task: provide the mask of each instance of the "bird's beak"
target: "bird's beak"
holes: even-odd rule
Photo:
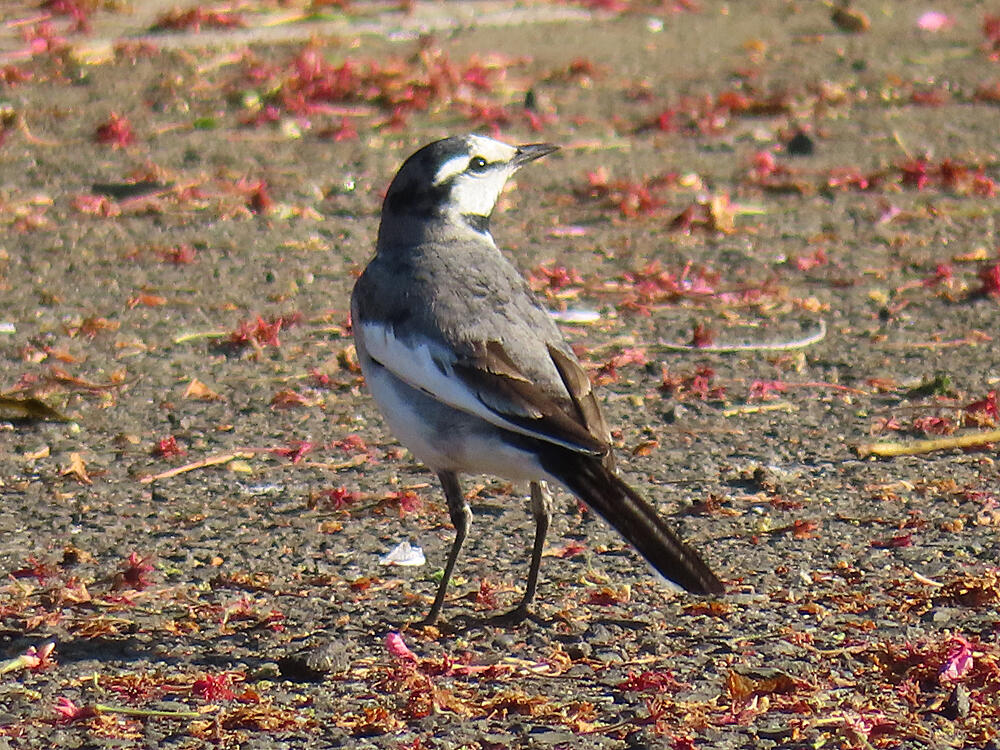
[[[518,146],[515,154],[511,162],[514,168],[519,168],[525,164],[545,156],[559,149],[559,146],[543,143],[538,144],[528,144]]]

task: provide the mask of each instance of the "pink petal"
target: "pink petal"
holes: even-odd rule
[[[390,632],[386,638],[386,646],[391,655],[399,660],[415,662],[417,659],[416,655],[407,647],[401,635],[395,632]]]
[[[922,30],[930,32],[938,32],[953,25],[953,20],[947,14],[937,11],[929,11],[922,14],[917,21],[917,26]]]

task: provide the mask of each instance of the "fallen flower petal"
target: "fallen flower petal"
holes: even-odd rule
[[[390,632],[386,638],[386,645],[387,649],[392,656],[400,661],[411,662],[416,662],[418,657],[408,648],[400,634],[396,632]]]
[[[71,722],[96,716],[98,712],[92,706],[78,706],[71,700],[61,695],[53,708],[58,715],[60,720],[66,722]]]
[[[191,690],[192,694],[208,701],[218,701],[235,699],[236,695],[231,689],[231,675],[225,672],[218,675],[207,674],[193,682]]]
[[[113,148],[123,148],[134,143],[136,139],[130,123],[128,119],[116,113],[111,113],[108,121],[97,128],[95,134],[95,139],[98,143],[109,145]]]
[[[972,645],[962,634],[955,634],[952,638],[952,647],[939,673],[939,681],[944,682],[955,682],[961,680],[973,667],[974,662],[973,658]]]
[[[922,30],[930,32],[937,32],[952,26],[954,22],[951,17],[944,13],[939,11],[927,11],[920,16],[917,20],[917,27]]]

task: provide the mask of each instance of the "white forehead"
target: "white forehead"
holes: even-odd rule
[[[467,169],[470,159],[476,156],[480,156],[488,162],[509,162],[517,152],[516,148],[504,143],[484,136],[474,135],[469,135],[464,138],[468,146],[467,151],[452,157],[443,163],[438,169],[434,178],[434,184],[438,185],[459,174]]]

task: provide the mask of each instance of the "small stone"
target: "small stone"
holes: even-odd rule
[[[970,711],[970,700],[968,690],[964,685],[960,684],[955,686],[941,710],[941,714],[947,718],[953,720],[967,717]]]
[[[278,659],[278,665],[281,675],[288,680],[300,682],[314,682],[323,680],[330,673],[346,671],[349,661],[345,646],[340,643],[333,641],[307,647]]]
[[[793,156],[808,156],[813,154],[815,150],[815,145],[813,140],[806,134],[802,131],[798,131],[786,144],[785,148],[788,155]]]

